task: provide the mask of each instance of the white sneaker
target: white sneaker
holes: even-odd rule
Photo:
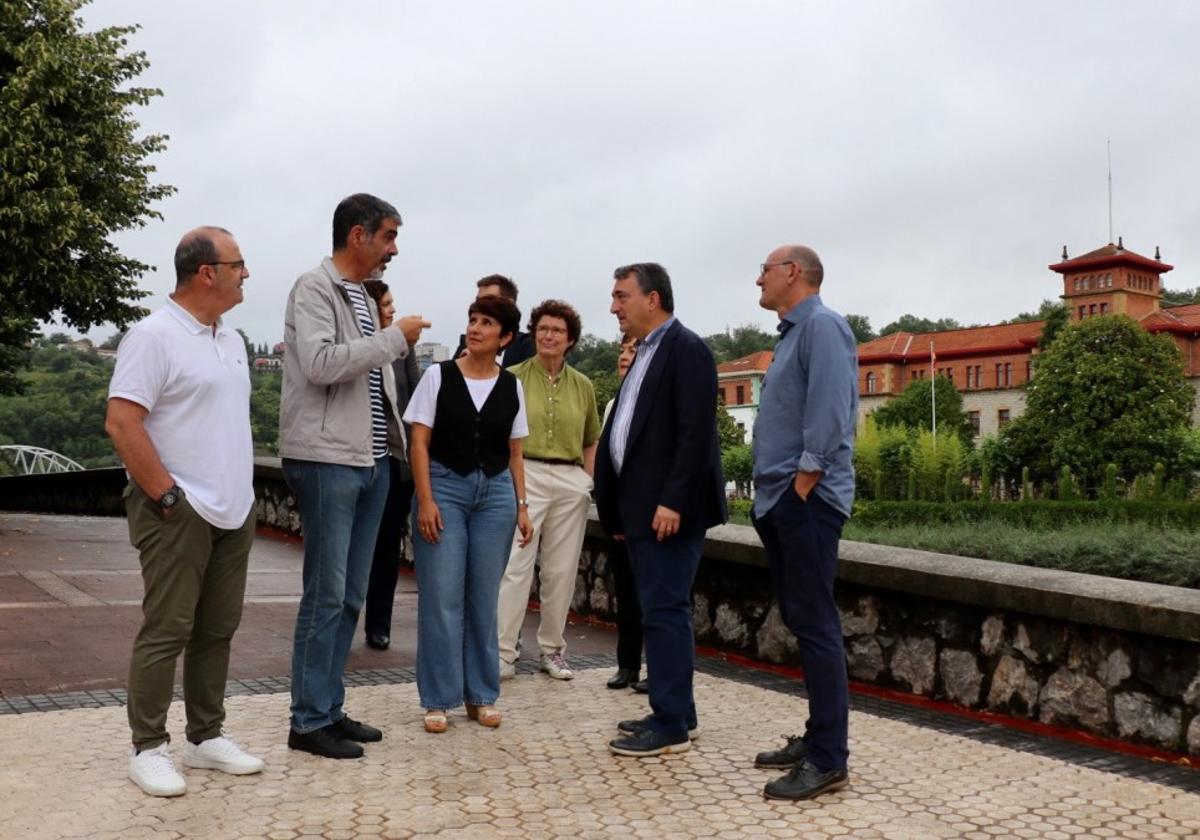
[[[572,680],[574,676],[561,652],[556,652],[552,654],[542,654],[540,657],[540,669],[554,679],[563,680]]]
[[[499,665],[499,677],[501,681],[509,680],[514,678],[516,674],[516,667],[515,663],[506,662],[505,660],[501,659]]]
[[[167,797],[178,796],[186,793],[186,783],[181,774],[177,771],[170,755],[168,742],[164,742],[157,747],[137,753],[136,749],[132,750],[129,768],[129,778],[146,793],[153,796]]]
[[[234,775],[248,775],[261,772],[264,768],[264,761],[247,753],[235,742],[223,736],[219,736],[204,741],[198,745],[187,742],[183,750],[183,763],[186,767],[201,769],[213,769]]]

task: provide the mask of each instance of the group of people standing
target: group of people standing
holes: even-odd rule
[[[714,358],[702,339],[676,319],[670,277],[655,262],[624,265],[614,271],[611,309],[622,331],[621,386],[601,423],[592,383],[565,361],[583,331],[577,311],[559,299],[540,302],[522,333],[514,283],[498,274],[479,280],[458,354],[420,374],[412,350],[428,323],[420,314],[396,317],[394,295],[383,280],[402,220],[393,206],[369,194],[345,198],[333,213],[333,254],[297,280],[287,300],[279,442],[284,475],[296,498],[304,535],[303,587],[293,640],[289,748],[325,757],[352,760],[384,733],[345,711],[344,668],[364,604],[367,645],[387,648],[405,519],[411,517],[418,597],[417,684],[426,732],[446,732],[454,708],[486,727],[500,726],[500,681],[513,675],[535,567],[539,569],[539,667],[553,679],[572,679],[564,635],[592,493],[610,549],[621,610],[616,688],[637,684],[644,641],[651,714],[621,723],[609,749],[616,755],[649,756],[687,751],[699,730],[693,690],[694,650],[690,596],[707,529],[726,520],[725,494],[716,429],[717,379]],[[241,300],[249,273],[232,233],[209,226],[186,233],[175,254],[177,287],[165,306],[132,328],[119,348],[106,426],[130,476],[126,499],[132,541],[140,553],[146,595],[129,675],[130,778],[153,796],[182,795],[187,787],[168,750],[166,720],[178,654],[184,652],[185,766],[252,775],[264,765],[222,732],[230,643],[240,617],[254,523],[248,362],[241,339],[221,317]],[[821,262],[809,248],[787,245],[760,267],[761,305],[780,313],[782,337],[764,387],[755,437],[755,523],[767,550],[784,620],[798,637],[811,695],[808,730],[756,762],[790,772],[766,788],[767,796],[805,798],[846,784],[846,680],[838,612],[832,594],[838,539],[854,489],[850,460],[856,396],[855,344],[843,319],[820,304]]]

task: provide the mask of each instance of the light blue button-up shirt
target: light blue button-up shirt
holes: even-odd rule
[[[622,385],[620,396],[614,415],[609,445],[612,463],[616,473],[620,474],[623,464],[631,424],[641,387],[651,362],[665,333],[676,320],[673,314],[638,343],[635,357]]]
[[[761,519],[789,492],[797,471],[822,471],[814,491],[818,497],[849,517],[856,487],[852,460],[858,399],[857,344],[845,318],[824,306],[818,294],[810,296],[782,316],[778,328],[781,334],[762,386],[753,437],[754,482],[755,488],[754,514]]]

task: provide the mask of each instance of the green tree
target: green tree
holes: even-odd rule
[[[1163,288],[1161,301],[1164,306],[1171,306],[1189,304],[1200,302],[1200,288],[1191,288],[1180,290],[1174,290]]]
[[[121,330],[114,333],[102,342],[99,349],[112,350],[116,350],[124,337],[126,330]]]
[[[725,449],[721,452],[723,476],[726,480],[734,482],[738,496],[744,498],[749,496],[749,490],[753,477],[753,459],[750,445],[743,444]]]
[[[591,377],[595,392],[597,407],[603,419],[603,411],[608,402],[614,398],[619,387],[620,381],[615,371],[599,372]]]
[[[604,340],[590,333],[584,333],[570,352],[566,360],[575,368],[594,380],[599,373],[615,373],[617,360],[620,350],[619,340]]]
[[[1084,487],[1095,487],[1102,479],[1107,463],[1112,462],[1126,481],[1153,470],[1156,461],[1162,461],[1178,473],[1183,467],[1181,459],[1195,395],[1185,376],[1181,356],[1173,340],[1166,334],[1152,335],[1126,315],[1093,316],[1063,328],[1053,343],[1043,352],[1033,357],[1033,378],[1026,386],[1026,412],[1001,431],[1000,440],[1015,462],[1030,467],[1036,481],[1052,480],[1062,467],[1068,467]]]
[[[877,336],[870,324],[869,318],[865,315],[853,314],[847,314],[845,318],[853,333],[857,342],[861,344],[876,338]]]
[[[35,334],[37,323],[59,316],[64,323],[83,330],[107,321],[122,327],[145,313],[133,302],[146,295],[136,284],[149,266],[122,255],[110,240],[113,233],[145,225],[148,218],[162,218],[150,205],[174,192],[171,186],[152,184],[148,156],[165,148],[165,135],[150,135],[137,140],[132,108],[145,105],[161,91],[129,85],[149,66],[144,52],[127,52],[127,38],[137,27],[112,27],[85,33],[77,13],[87,0],[39,0],[0,3],[0,254],[0,393],[13,392],[22,386],[15,373],[23,348]]]
[[[924,333],[945,331],[961,328],[961,324],[952,318],[944,318],[933,320],[909,314],[905,314],[879,331],[880,336],[888,335],[897,332]]]
[[[1070,319],[1068,310],[1063,304],[1048,311],[1042,331],[1039,337],[1038,348],[1043,351],[1049,347],[1062,329],[1069,324]]]
[[[717,410],[717,427],[719,444],[722,451],[745,444],[745,433],[738,425],[726,408],[718,399]]]
[[[1058,301],[1047,299],[1043,299],[1037,311],[1020,313],[1007,321],[999,322],[1003,324],[1023,323],[1046,320],[1052,316],[1058,310],[1066,311],[1062,303]]]
[[[777,340],[777,333],[773,332],[768,333],[755,324],[744,324],[721,333],[717,333],[706,337],[705,340],[711,349],[718,364],[747,356],[763,350],[773,350]]]
[[[931,381],[936,389],[937,427],[939,436],[944,432],[954,432],[970,449],[973,439],[973,429],[963,409],[962,397],[949,377],[938,376],[931,379],[919,379],[910,383],[903,393],[871,412],[875,422],[881,427],[900,426],[914,430],[931,430],[933,414],[931,391]]]

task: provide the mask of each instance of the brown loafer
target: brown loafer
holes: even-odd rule
[[[478,706],[468,703],[466,705],[466,712],[469,719],[476,720],[483,726],[493,728],[497,727],[501,724],[502,718],[502,713],[493,706],[487,705]]]

